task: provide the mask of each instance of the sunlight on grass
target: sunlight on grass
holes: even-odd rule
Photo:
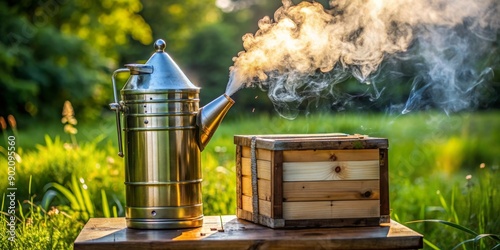
[[[402,223],[418,220],[439,220],[457,224],[481,234],[497,234],[500,227],[500,197],[496,183],[499,176],[500,154],[500,117],[497,112],[448,116],[432,113],[422,113],[396,117],[379,114],[349,114],[343,113],[332,115],[319,114],[302,117],[292,121],[266,115],[252,114],[223,122],[202,154],[204,215],[234,214],[236,209],[236,187],[234,135],[314,133],[335,133],[362,134],[389,139],[390,203],[392,218]],[[37,128],[17,132],[16,136],[27,148],[18,148],[17,198],[23,209],[18,211],[20,218],[28,214],[33,215],[34,224],[52,220],[48,212],[56,210],[67,217],[57,217],[57,223],[43,224],[56,230],[64,230],[75,220],[82,226],[89,217],[123,216],[124,192],[124,179],[123,159],[117,156],[116,137],[113,116],[96,124],[79,124],[76,140],[65,134],[60,124],[41,131]],[[426,248],[450,248],[470,238],[460,232],[427,223],[414,223],[407,225],[425,236]],[[5,145],[3,140],[0,144],[0,166],[6,166]],[[57,240],[71,242],[77,234],[73,233]],[[491,240],[487,239],[476,241],[483,246],[491,246]],[[33,235],[38,231],[27,232],[19,226],[19,234]],[[30,133],[46,133],[43,141]],[[6,172],[0,171],[0,179],[7,179]],[[6,191],[6,183],[0,181],[0,188]],[[3,129],[4,137],[14,131]],[[0,215],[0,222],[6,223],[5,215]],[[34,191],[28,192],[29,183]],[[33,204],[23,201],[33,199]],[[74,207],[85,207],[85,211]],[[19,225],[26,224],[20,219]]]
[[[462,163],[463,157],[464,144],[466,143],[463,139],[456,137],[451,137],[448,141],[441,145],[441,151],[436,160],[436,164],[439,169],[448,174],[456,172]]]

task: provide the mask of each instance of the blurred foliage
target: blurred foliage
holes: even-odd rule
[[[185,47],[183,51],[184,61],[189,67],[184,70],[187,74],[191,74],[190,80],[196,85],[202,88],[200,92],[200,97],[202,104],[207,103],[214,99],[225,91],[225,86],[227,83],[229,75],[228,66],[232,64],[231,58],[240,50],[230,37],[235,37],[236,33],[233,26],[219,24],[217,25],[211,25],[207,26],[202,30],[191,37],[188,42],[189,46]]]
[[[71,100],[76,109],[80,110],[80,119],[95,120],[99,118],[111,100],[112,93],[109,79],[112,71],[126,63],[143,62],[153,53],[152,45],[153,39],[162,38],[167,41],[167,50],[193,80],[196,84],[205,88],[203,99],[208,101],[214,96],[214,92],[222,93],[227,82],[228,68],[232,64],[231,59],[241,47],[240,32],[236,27],[243,23],[256,23],[247,12],[231,14],[224,13],[215,5],[215,1],[175,0],[163,2],[131,0],[117,1],[33,1],[1,1],[0,6],[0,32],[5,35],[0,37],[0,115],[5,116],[12,114],[21,121],[19,126],[24,126],[35,121],[51,120],[60,113],[60,107],[65,100]],[[213,86],[218,91],[210,91]]]
[[[0,32],[5,35],[0,36],[0,97],[1,115],[13,114],[22,121],[31,116],[40,120],[54,117],[61,112],[59,108],[65,100],[70,99],[76,108],[81,109],[83,118],[98,117],[101,108],[111,94],[108,81],[110,69],[116,67],[117,48],[126,44],[132,39],[136,39],[143,43],[149,44],[152,40],[149,26],[138,13],[143,7],[139,0],[121,1],[82,1],[1,1],[0,6]]]
[[[152,44],[155,39],[161,38],[167,41],[167,51],[196,86],[201,86],[201,105],[205,104],[224,92],[229,76],[229,68],[232,64],[231,60],[242,48],[241,37],[246,33],[254,33],[257,29],[258,20],[267,15],[272,17],[275,10],[281,6],[281,1],[249,0],[170,0],[166,2],[136,0],[106,1],[57,1],[8,0],[0,2],[0,32],[4,34],[0,38],[0,115],[5,117],[12,113],[23,127],[31,123],[50,120],[60,114],[60,107],[64,101],[71,100],[75,108],[80,111],[78,119],[95,121],[109,112],[108,103],[112,102],[111,77],[113,71],[127,63],[144,63],[153,52]],[[308,100],[299,108],[304,111],[321,109],[331,111],[358,110],[389,110],[407,99],[411,86],[411,78],[381,74],[385,83],[376,90],[351,78],[333,88],[336,95],[328,99]],[[238,103],[228,115],[250,112],[270,113],[274,111],[266,93],[258,89],[246,89],[235,94],[234,98]],[[484,94],[490,102],[480,107],[498,107],[500,100],[494,93],[500,91],[500,67],[497,62],[493,68],[492,90]],[[396,68],[405,74],[411,75],[412,67],[388,62],[385,72],[390,72],[391,67]],[[127,77],[124,73],[120,78],[120,87]],[[328,0],[321,0],[323,6],[328,6]]]

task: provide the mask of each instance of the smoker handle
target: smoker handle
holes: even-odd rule
[[[118,146],[119,150],[118,154],[121,158],[122,157],[124,156],[123,151],[121,127],[121,124],[120,113],[123,109],[118,100],[118,91],[116,87],[116,82],[115,78],[118,73],[126,72],[130,72],[130,69],[126,68],[122,68],[120,69],[115,70],[112,76],[112,82],[114,99],[114,103],[109,104],[111,109],[115,111],[116,113],[117,134],[118,136]]]

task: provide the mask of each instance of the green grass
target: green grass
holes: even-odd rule
[[[366,134],[371,136],[389,138],[389,153],[391,218],[403,223],[411,221],[435,219],[457,224],[480,234],[499,234],[500,222],[500,199],[496,182],[499,178],[500,152],[500,112],[464,113],[447,116],[443,114],[423,112],[394,117],[381,114],[350,114],[346,113],[310,115],[290,121],[274,116],[251,113],[223,122],[202,154],[204,214],[209,215],[234,214],[236,209],[235,170],[235,146],[232,138],[237,134],[330,133],[336,132]],[[17,132],[16,138],[21,147],[18,151],[22,161],[18,163],[17,184],[19,191],[17,198],[27,212],[41,217],[33,220],[43,224],[49,218],[47,205],[42,203],[43,197],[51,196],[53,205],[58,205],[57,210],[67,215],[57,224],[51,224],[54,230],[62,230],[75,224],[70,220],[78,221],[82,226],[88,217],[124,216],[119,208],[124,202],[124,179],[123,160],[117,156],[115,118],[111,116],[96,123],[88,124],[78,124],[77,146],[73,145],[69,136],[63,132],[62,125],[55,123],[42,129],[36,126]],[[424,247],[448,249],[471,238],[468,234],[439,223],[422,222],[405,224],[423,234],[427,243]],[[492,248],[496,243],[490,236],[478,240],[479,248]],[[72,242],[77,234],[68,234],[66,238],[52,238],[62,242]],[[473,243],[464,243],[458,249],[474,249]],[[20,231],[18,236],[42,233],[36,230],[32,232]],[[0,166],[7,166],[6,157],[0,156]],[[6,180],[6,171],[1,170],[0,180]],[[35,206],[35,213],[30,204],[23,201],[32,199]],[[6,190],[6,182],[0,181],[0,190]],[[32,192],[28,191],[30,174],[32,177]],[[86,207],[86,211],[79,211],[73,206]],[[3,141],[0,145],[5,153],[6,146]],[[8,129],[3,135],[14,133]],[[27,224],[19,218],[19,225]]]

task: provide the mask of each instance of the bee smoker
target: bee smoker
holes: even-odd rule
[[[166,43],[160,39],[154,45],[156,51],[145,64],[127,64],[114,72],[112,78],[114,102],[109,105],[116,113],[119,154],[125,159],[126,217],[127,227],[141,229],[165,229],[198,227],[203,225],[202,178],[200,154],[234,102],[230,97],[224,94],[199,109],[199,88],[192,84],[182,71],[165,51]],[[119,101],[115,78],[117,73],[129,72],[130,76],[121,90],[121,98]],[[122,142],[122,132],[125,137]]]

